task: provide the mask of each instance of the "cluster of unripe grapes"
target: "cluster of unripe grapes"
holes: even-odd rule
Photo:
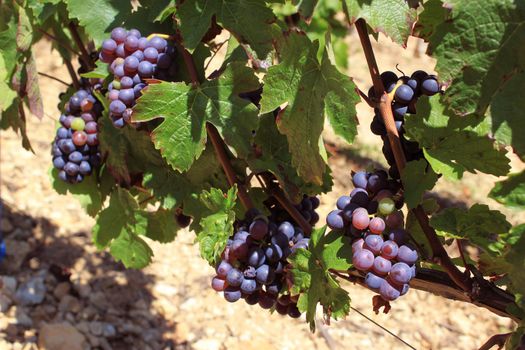
[[[416,106],[418,98],[423,95],[430,96],[434,95],[440,91],[441,87],[436,76],[427,74],[425,71],[418,70],[409,77],[405,76],[398,77],[394,72],[388,71],[381,73],[381,79],[387,93],[394,93],[393,101],[391,106],[396,126],[407,161],[418,160],[423,158],[423,153],[417,142],[407,140],[405,136],[405,131],[403,127],[405,114],[416,114]],[[391,177],[399,179],[399,171],[396,164],[393,152],[387,139],[387,132],[382,118],[378,109],[376,107],[374,117],[370,127],[373,133],[382,137],[384,144],[382,150],[385,157],[390,167],[389,173]],[[374,98],[373,87],[369,92],[369,97]]]
[[[285,270],[288,256],[299,248],[308,249],[309,235],[289,221],[277,222],[263,216],[256,211],[250,211],[243,222],[238,222],[238,228],[232,238],[228,242],[222,255],[222,259],[215,269],[217,274],[212,280],[212,289],[223,293],[225,299],[230,302],[235,302],[243,298],[250,305],[258,304],[265,309],[270,309],[274,307],[279,314],[288,315],[293,318],[299,318],[301,314],[296,305],[297,297],[291,296],[287,291],[285,280]],[[309,213],[319,206],[319,200],[314,197],[305,197],[299,206],[307,208]],[[305,204],[306,200],[310,204]]]
[[[120,128],[131,121],[132,109],[143,88],[147,86],[147,79],[154,78],[162,80],[167,80],[175,75],[176,68],[174,62],[175,49],[163,38],[155,36],[150,39],[143,37],[138,30],[132,29],[128,31],[118,26],[112,30],[110,39],[104,40],[99,57],[101,61],[110,64],[109,69],[115,78],[108,86],[108,97],[110,101],[110,116],[115,127]]]
[[[418,258],[417,252],[406,244],[407,234],[403,229],[403,213],[395,208],[402,206],[402,200],[395,195],[399,189],[398,181],[389,180],[386,172],[380,170],[372,173],[362,171],[354,174],[352,179],[355,189],[347,196],[341,196],[337,202],[337,209],[329,213],[327,217],[327,225],[334,230],[342,230],[352,238],[353,267],[366,274],[365,281],[366,285],[373,290],[378,292],[382,298],[388,301],[394,300],[408,291],[408,284],[415,275],[416,270],[414,265]]]
[[[102,106],[90,92],[88,89],[81,89],[71,96],[65,107],[65,113],[60,116],[59,121],[61,125],[56,132],[56,136],[53,142],[52,147],[53,166],[58,170],[58,177],[62,180],[69,183],[79,183],[83,181],[84,177],[90,175],[95,167],[99,166],[101,159],[98,144],[98,127],[97,120],[102,112]]]

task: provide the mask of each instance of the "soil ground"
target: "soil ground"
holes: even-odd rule
[[[292,320],[243,303],[229,304],[208,286],[214,271],[200,257],[191,232],[183,231],[174,243],[163,245],[152,243],[155,254],[152,264],[141,271],[129,271],[113,261],[107,252],[98,252],[91,242],[91,229],[95,221],[86,215],[73,197],[59,195],[52,190],[47,173],[50,165],[49,146],[54,134],[57,112],[58,93],[65,88],[59,83],[40,76],[46,116],[42,121],[32,117],[28,120],[28,132],[36,154],[23,150],[18,136],[11,131],[3,132],[0,137],[2,226],[11,252],[7,263],[0,267],[1,282],[0,290],[9,295],[8,284],[14,282],[18,285],[41,278],[45,291],[43,301],[34,305],[23,305],[0,299],[0,349],[202,349],[363,349],[372,347],[383,349],[406,349],[405,345],[358,313],[353,311],[346,319],[324,325],[319,315],[317,332],[311,334],[304,319]],[[426,293],[413,290],[394,304],[391,313],[375,315],[371,309],[371,292],[359,286],[347,284],[353,307],[418,349],[476,349],[493,334],[510,331],[513,322],[472,305],[448,300]],[[333,191],[321,197],[321,215],[328,212],[339,195],[350,191],[350,171],[381,164],[380,139],[369,132],[372,111],[362,102],[358,107],[359,137],[352,146],[344,146],[328,132],[325,139],[337,146],[330,163],[336,182]],[[521,220],[518,212],[502,208],[486,197],[496,177],[482,175],[468,175],[460,182],[440,181],[435,193],[453,205],[468,206],[477,201],[503,210],[513,224]],[[381,70],[394,69],[397,63],[405,73],[420,69],[433,70],[434,62],[423,54],[424,46],[411,39],[406,50],[397,47],[384,37],[380,37],[381,45],[374,44]],[[370,84],[366,64],[356,36],[349,36],[349,73],[362,90],[367,91]],[[38,70],[68,81],[67,72],[48,42],[42,42],[37,49]],[[56,339],[69,339],[73,345],[57,345]],[[514,160],[515,169],[522,166]]]

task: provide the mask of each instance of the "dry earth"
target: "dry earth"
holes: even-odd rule
[[[62,84],[41,77],[46,116],[43,120],[29,119],[28,132],[36,154],[23,151],[17,135],[10,131],[1,133],[0,163],[2,217],[0,230],[6,234],[9,253],[6,263],[0,266],[0,349],[203,349],[363,349],[371,347],[383,349],[404,349],[408,347],[356,312],[352,312],[346,319],[325,326],[319,318],[317,333],[311,334],[304,319],[292,320],[243,303],[228,304],[208,286],[213,271],[199,256],[192,232],[182,232],[174,243],[166,245],[152,243],[155,253],[153,264],[141,271],[127,271],[105,252],[98,252],[91,243],[90,234],[94,221],[84,213],[74,198],[59,195],[52,190],[47,174],[50,163],[49,148],[58,114],[56,108],[58,94],[63,88]],[[513,327],[510,321],[468,304],[446,300],[427,293],[413,291],[394,303],[390,314],[374,315],[371,309],[372,293],[359,286],[347,285],[352,299],[352,306],[397,335],[417,349],[476,349],[493,334],[508,331]],[[330,162],[336,181],[333,192],[322,197],[321,213],[328,213],[337,196],[349,191],[349,170],[381,164],[380,140],[372,135],[368,128],[372,116],[369,108],[362,103],[358,107],[361,134],[353,146],[339,147]],[[486,197],[494,181],[493,177],[472,175],[457,183],[440,181],[438,194],[456,205],[469,205],[478,200],[500,209],[497,204]],[[402,70],[409,72],[418,69],[432,70],[434,62],[424,54],[414,59],[413,52],[421,53],[424,48],[416,48],[416,41],[410,41],[406,50],[394,46],[381,36],[381,45],[375,45],[381,70],[394,69],[397,62]],[[365,92],[370,84],[366,66],[356,35],[349,37],[350,51],[350,74]],[[68,80],[65,69],[56,55],[50,52],[50,44],[45,42],[38,45],[37,62],[40,71]],[[516,223],[520,218],[518,212],[505,210],[510,220]],[[327,133],[327,140],[341,146],[337,140]]]

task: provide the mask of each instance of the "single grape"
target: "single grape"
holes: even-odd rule
[[[395,205],[394,201],[390,198],[384,198],[380,200],[379,203],[378,209],[380,213],[384,215],[388,215],[392,213],[395,209]]]
[[[282,283],[279,281],[275,281],[270,284],[266,286],[266,290],[269,294],[278,295],[282,288]]]
[[[285,221],[279,225],[278,232],[282,233],[287,236],[288,240],[290,240],[294,237],[295,231],[295,230],[292,224],[287,221]]]
[[[217,274],[220,278],[224,278],[225,279],[230,270],[233,268],[232,265],[227,262],[223,260],[223,261],[220,262],[216,269]]]
[[[79,170],[79,165],[76,164],[71,162],[67,162],[64,167],[63,169],[67,174],[71,176],[75,176],[78,174]]]
[[[365,284],[370,288],[374,290],[378,290],[383,282],[384,280],[384,278],[380,277],[375,274],[371,272],[368,272],[366,275],[365,280]]]
[[[399,211],[395,211],[387,216],[385,220],[386,225],[390,228],[398,228],[402,226],[404,222],[403,212]]]
[[[264,264],[260,266],[259,266],[256,271],[256,278],[259,283],[264,284],[268,284],[272,283],[275,277],[275,275],[274,271],[269,265],[265,264]]]
[[[367,192],[365,190],[357,191],[355,190],[361,190],[359,189],[354,189],[351,193],[351,203],[352,203],[364,208],[368,206],[370,199]]]
[[[234,240],[232,246],[232,251],[237,258],[242,260],[246,259],[248,252],[249,248],[246,242],[247,241],[238,240]]]
[[[368,216],[368,213],[366,209],[359,208],[359,209],[354,210],[353,214],[352,215],[352,225],[356,228],[360,230],[363,230],[367,228],[369,224],[370,220]]]
[[[386,179],[376,174],[372,174],[368,179],[367,190],[372,193],[376,193],[380,191],[381,190],[386,189],[388,185]]]
[[[76,131],[81,131],[84,129],[85,125],[85,123],[83,119],[79,117],[77,117],[73,119],[71,123],[71,128]]]
[[[59,179],[65,182],[68,182],[68,176],[66,172],[64,171],[66,170],[60,170],[58,174]]]
[[[391,260],[395,258],[397,256],[399,247],[398,247],[397,243],[391,240],[388,240],[383,243],[381,250],[381,256],[382,256],[387,259]]]
[[[156,36],[152,38],[149,43],[149,47],[154,48],[159,52],[164,52],[167,46],[167,44],[166,40],[157,36]]]
[[[134,82],[132,78],[128,76],[124,76],[120,81],[120,85],[121,83],[120,89],[128,89],[133,87],[134,86]]]
[[[417,251],[413,249],[406,245],[400,245],[399,248],[397,258],[400,262],[403,262],[409,265],[413,264],[417,261],[418,257]]]
[[[388,274],[391,270],[392,266],[391,262],[387,259],[386,259],[381,256],[377,256],[374,260],[373,271],[378,275],[384,275]]]
[[[376,217],[371,220],[370,219],[369,228],[371,232],[376,234],[380,234],[384,231],[386,226],[384,220],[378,217]]]
[[[121,116],[125,109],[126,109],[126,105],[121,101],[117,100],[116,101],[112,101],[110,104],[109,109],[112,115],[117,116]],[[120,94],[119,92],[119,96],[120,98]]]
[[[398,262],[393,265],[390,271],[389,278],[390,276],[391,281],[397,285],[402,286],[402,285],[407,283],[411,280],[412,276],[412,272],[410,266],[403,262]]]
[[[135,94],[135,97],[136,99],[140,97],[141,96],[141,92],[144,87],[146,87],[146,84],[142,83],[138,83],[140,84],[135,85],[133,89]]]
[[[392,105],[392,109],[394,117],[397,120],[403,120],[403,119],[405,115],[408,111],[408,105],[399,103],[400,102],[396,102]]]
[[[421,91],[424,95],[431,96],[439,92],[440,88],[439,84],[435,77],[430,76],[428,77],[422,81],[421,86]]]
[[[343,196],[339,197],[336,203],[337,208],[341,210],[343,210],[346,206],[350,204],[351,198],[348,196]]]
[[[128,36],[130,35],[134,36],[139,39],[140,37],[141,39],[141,32],[136,29],[130,29],[128,32]]]
[[[264,309],[269,309],[273,307],[276,301],[276,298],[270,294],[268,293],[260,293],[259,296],[259,306]]]
[[[132,35],[128,35],[124,43],[124,48],[129,52],[133,52],[138,49],[138,38]]]
[[[220,278],[216,276],[212,280],[211,285],[214,290],[218,292],[224,291],[227,285],[225,280]]]
[[[127,106],[131,106],[134,104],[135,100],[135,94],[133,89],[131,88],[126,89],[120,90],[119,95],[119,100],[125,104]]]
[[[374,255],[370,250],[366,249],[361,249],[361,250],[354,252],[352,260],[353,265],[359,270],[363,271],[367,271],[368,270],[373,266],[374,262]]]
[[[315,209],[319,207],[320,203],[320,202],[319,198],[315,197],[310,197],[310,200],[312,204],[312,209]]]
[[[255,248],[252,248],[248,255],[248,264],[256,268],[260,266],[264,263],[266,259],[265,254],[262,249],[258,247],[253,247]]]
[[[381,79],[383,82],[383,84],[387,93],[391,92],[394,88],[398,79],[397,75],[393,72],[389,71],[384,71],[386,72],[381,73]]]
[[[407,103],[411,101],[414,96],[414,90],[409,86],[405,84],[401,84],[396,90],[395,94],[395,98],[396,102]]]
[[[388,283],[388,281],[384,280],[381,284],[379,290],[381,297],[387,301],[392,301],[396,299],[400,296],[400,292],[398,290]]]
[[[383,243],[383,238],[379,235],[372,234],[368,234],[365,238],[364,243],[364,249],[368,249],[376,255],[380,253]]]
[[[61,151],[66,154],[70,154],[72,152],[76,150],[76,147],[71,139],[60,140],[63,141],[65,141],[60,144],[59,143],[60,149]]]
[[[67,129],[63,127],[59,127],[61,128],[57,129],[57,133],[56,134],[59,139],[65,139],[69,137],[69,134]]]
[[[288,306],[288,316],[292,318],[299,318],[301,315],[301,313],[296,304],[292,304]]]
[[[359,238],[354,242],[352,244],[352,252],[355,252],[360,250],[363,249],[364,244],[364,240],[363,238]]]
[[[53,160],[53,165],[55,168],[60,170],[63,169],[66,163],[66,162],[63,157],[55,157]]]
[[[269,263],[274,263],[281,259],[283,256],[283,251],[278,245],[272,244],[266,248],[265,253],[266,258]]]
[[[224,291],[224,298],[229,302],[234,302],[238,301],[241,297],[241,292],[238,288],[229,286],[231,287],[227,287]]]
[[[149,47],[144,50],[144,56],[145,60],[150,62],[151,63],[156,63],[159,54],[157,50],[153,47]]]
[[[145,37],[140,37],[138,43],[138,49],[143,51],[144,50],[148,47],[148,43],[149,43],[148,39]]]
[[[132,56],[138,59],[139,63],[140,62],[144,60],[144,55],[143,50],[142,52],[139,48],[137,51],[133,52],[134,53],[130,56]]]
[[[99,144],[98,138],[98,134],[96,133],[92,133],[94,134],[88,134],[87,137],[87,145],[91,146],[95,146]]]
[[[170,56],[168,54],[164,53],[160,53],[158,56],[157,61],[157,66],[161,69],[166,69],[170,67],[172,60]]]
[[[138,73],[140,77],[145,78],[151,78],[154,72],[154,67],[152,63],[147,61],[143,61],[139,63],[138,69]]]
[[[408,79],[406,83],[413,91],[417,93],[419,86],[417,85],[419,85],[417,80],[410,78],[412,79]]]
[[[335,230],[342,229],[345,227],[345,222],[343,218],[343,212],[340,210],[333,210],[327,215],[327,219],[326,220],[327,224],[330,228]]]
[[[75,145],[80,147],[84,146],[87,142],[87,134],[83,131],[75,131],[72,136],[72,140]]]
[[[120,78],[124,77],[125,75],[124,65],[122,64],[115,66],[114,71],[114,75]]]
[[[255,292],[258,288],[257,283],[255,280],[251,279],[243,279],[243,280],[240,287],[241,291],[246,294],[251,294]]]
[[[376,116],[375,115],[371,123],[370,128],[373,134],[380,136],[385,135],[387,134],[386,128],[383,122]]]
[[[228,273],[226,277],[226,280],[230,286],[236,287],[240,286],[244,278],[244,276],[242,272],[235,268],[232,268]]]
[[[421,70],[416,70],[411,76],[411,78],[417,80],[419,82],[420,82],[427,77],[428,77],[428,74],[425,72]]]
[[[140,62],[139,62],[138,58],[137,58],[133,56],[129,56],[125,58],[124,65],[125,72],[132,75],[136,73]],[[133,79],[131,78],[127,77],[130,79]]]
[[[91,172],[91,166],[89,162],[87,161],[82,161],[79,166],[79,170],[80,174],[85,175],[89,175]]]
[[[275,305],[275,309],[279,314],[285,316],[283,315],[288,315],[288,305],[283,305],[278,303],[276,304]]]
[[[257,240],[261,240],[262,239],[267,235],[268,231],[268,225],[265,220],[259,219],[253,221],[250,226],[249,231],[252,237]]]
[[[353,176],[352,180],[355,187],[357,188],[366,189],[367,187],[368,177],[369,177],[368,173],[367,173],[363,171],[359,171],[361,172],[356,172]]]
[[[123,43],[125,40],[127,36],[127,32],[124,28],[120,27],[115,27],[111,32],[111,39],[112,39],[118,44]]]
[[[283,253],[285,248],[289,247],[289,241],[290,241],[286,235],[284,233],[278,232],[278,233],[271,237],[271,243],[278,245],[283,249]]]

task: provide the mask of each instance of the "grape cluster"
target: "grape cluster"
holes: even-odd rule
[[[138,30],[132,29],[128,31],[118,26],[112,30],[110,39],[104,40],[99,57],[101,61],[110,64],[109,69],[114,76],[114,80],[108,86],[108,96],[110,101],[110,116],[115,127],[122,128],[126,123],[130,123],[133,107],[137,98],[141,96],[141,90],[148,84],[144,79],[154,78],[162,80],[167,80],[175,75],[176,68],[174,62],[175,49],[163,38],[155,36],[150,39],[143,37]]]
[[[394,300],[408,291],[408,283],[415,275],[415,268],[414,264],[418,258],[417,252],[406,244],[407,234],[403,229],[403,213],[395,208],[402,206],[402,201],[396,195],[399,189],[398,181],[389,180],[386,172],[380,170],[373,173],[361,172],[355,173],[352,178],[355,188],[349,196],[341,196],[337,201],[337,209],[330,212],[327,217],[327,223],[330,228],[336,230],[343,230],[352,237],[353,264],[356,269],[366,273],[365,283],[371,289],[378,292],[382,298],[388,301]]]
[[[90,175],[93,169],[100,165],[101,159],[98,144],[98,127],[97,120],[102,112],[102,107],[100,103],[89,91],[89,89],[81,89],[72,95],[65,107],[65,114],[62,114],[59,119],[61,126],[57,129],[56,136],[52,145],[53,166],[59,170],[58,177],[62,180],[69,183],[79,183],[83,181],[84,177]]]
[[[422,159],[423,153],[417,142],[407,140],[404,134],[405,132],[403,126],[405,113],[415,114],[417,101],[421,95],[432,96],[440,91],[440,85],[437,79],[434,75],[430,75],[423,71],[418,70],[409,77],[407,76],[398,77],[394,72],[388,71],[382,73],[381,78],[387,93],[394,92],[394,98],[391,106],[396,126],[407,161]],[[376,108],[374,117],[370,127],[373,133],[382,137],[384,143],[382,151],[388,163],[391,167],[389,173],[394,178],[399,179],[399,171],[396,166],[393,152],[387,139],[387,134],[385,126],[380,114],[379,109]],[[368,93],[370,98],[374,98],[373,87]]]
[[[238,223],[238,228],[232,238],[228,242],[222,255],[222,259],[216,268],[217,275],[213,278],[211,284],[213,289],[223,293],[225,299],[230,302],[235,302],[242,298],[250,305],[258,304],[265,309],[270,309],[274,307],[279,314],[286,315],[297,319],[301,314],[297,307],[297,296],[292,296],[286,293],[285,274],[286,259],[294,251],[301,248],[308,249],[309,236],[289,221],[275,222],[272,217],[280,216],[282,208],[275,206],[269,218],[264,217],[256,211],[249,212],[244,221]],[[301,208],[306,207],[302,212],[310,214],[319,204],[319,200],[314,197],[305,197],[300,204]],[[305,204],[308,200],[309,204]]]

